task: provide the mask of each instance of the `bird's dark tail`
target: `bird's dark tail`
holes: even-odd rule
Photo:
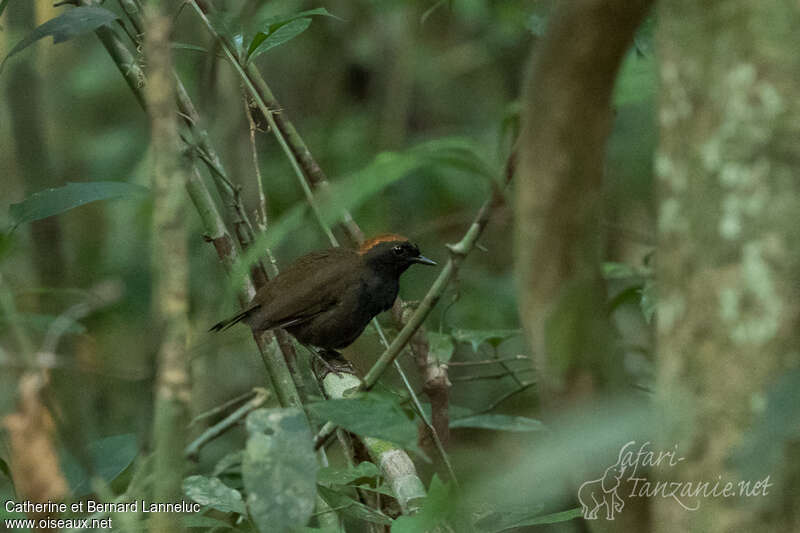
[[[240,322],[248,317],[252,312],[261,306],[253,306],[228,319],[222,321],[216,324],[209,329],[209,331],[223,331]]]

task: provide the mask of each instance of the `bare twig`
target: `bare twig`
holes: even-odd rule
[[[183,455],[192,460],[197,460],[202,447],[234,426],[248,415],[249,413],[263,405],[268,397],[268,390],[261,388],[257,388],[252,392],[256,395],[232,413],[216,424],[208,428],[198,437],[187,446]]]
[[[518,355],[502,358],[474,361],[449,361],[446,365],[450,367],[471,366],[490,365],[513,361],[530,360],[529,356],[518,354]]]
[[[528,368],[526,369],[520,369],[519,371],[509,370],[504,370],[504,371],[492,374],[475,375],[465,376],[458,376],[450,379],[454,382],[467,382],[484,380],[501,379],[505,377],[516,377],[517,372],[529,372],[535,370],[532,368]]]

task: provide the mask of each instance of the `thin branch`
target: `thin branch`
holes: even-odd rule
[[[255,396],[248,401],[218,423],[208,428],[190,444],[185,448],[184,455],[191,460],[197,461],[201,448],[233,427],[251,412],[260,407],[265,403],[268,397],[268,390],[261,388],[254,389]]]
[[[207,418],[215,416],[227,410],[233,406],[242,402],[250,399],[257,394],[262,389],[255,388],[243,394],[233,398],[198,415],[193,418],[188,425],[190,427]]]
[[[520,354],[503,358],[474,361],[451,361],[446,364],[450,367],[469,366],[491,365],[506,362],[526,360],[530,360],[529,356]]]
[[[505,371],[492,374],[475,375],[465,376],[458,376],[450,379],[454,382],[469,382],[474,381],[498,379],[515,376],[516,378],[517,371],[511,370],[505,370]],[[527,372],[534,371],[533,367],[526,369],[521,369],[517,372]]]
[[[259,198],[259,210],[256,211],[257,217],[257,223],[261,232],[266,231],[267,223],[267,204],[262,177],[259,164],[255,134],[257,129],[250,104],[247,97],[247,93],[243,92],[243,99],[242,97],[249,128],[249,139],[255,178],[258,186]]]

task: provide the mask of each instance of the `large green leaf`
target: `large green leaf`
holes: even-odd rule
[[[417,430],[412,418],[402,408],[398,403],[384,397],[368,393],[355,398],[336,399],[313,403],[308,405],[310,411],[322,420],[330,421],[358,435],[380,438],[407,448],[413,448],[416,442]]]
[[[21,202],[10,206],[9,214],[15,225],[33,221],[49,217],[88,203],[96,201],[135,195],[140,195],[150,192],[144,187],[124,182],[108,182],[98,181],[92,182],[69,183],[63,187],[46,189],[33,194]]]
[[[102,438],[92,442],[87,447],[87,455],[93,469],[93,473],[108,483],[117,478],[134,460],[138,452],[137,436],[131,433]],[[92,492],[90,485],[90,474],[78,461],[67,452],[63,452],[61,461],[64,474],[72,490],[73,498],[79,498]]]
[[[226,485],[218,478],[199,475],[194,475],[184,479],[182,488],[184,493],[192,500],[202,505],[215,509],[224,513],[234,512],[245,515],[246,511],[244,501],[240,492]]]
[[[319,486],[319,493],[332,509],[337,509],[339,513],[359,520],[378,524],[387,525],[391,524],[392,520],[387,516],[382,513],[367,506],[336,490],[323,486]]]
[[[538,420],[526,417],[495,414],[482,414],[459,418],[451,421],[450,428],[473,428],[519,432],[540,431],[546,429],[546,426]]]
[[[581,516],[581,508],[575,508],[565,511],[542,515],[538,506],[530,510],[520,511],[513,511],[506,510],[494,512],[478,521],[475,525],[479,531],[487,533],[498,533],[516,528],[538,525],[551,524],[572,520]]]
[[[282,532],[307,523],[314,509],[316,493],[317,462],[312,442],[312,436],[305,416],[301,410],[296,408],[257,409],[248,415],[246,425],[249,434],[242,463],[242,475],[247,494],[247,503],[251,518],[261,532]]]
[[[311,25],[311,16],[326,16],[337,18],[324,8],[318,8],[293,14],[271,17],[260,22],[258,26],[262,29],[256,33],[248,46],[247,55],[248,60],[257,56],[292,39],[306,30]]]
[[[345,469],[339,469],[329,466],[320,469],[318,473],[318,483],[330,487],[340,485],[359,484],[376,479],[380,475],[380,471],[376,465],[370,462],[365,461],[355,466],[349,467]]]
[[[93,31],[99,27],[109,23],[118,18],[116,14],[104,8],[82,6],[70,9],[57,17],[46,22],[36,28],[12,48],[0,64],[0,72],[8,59],[35,42],[47,36],[52,36],[54,45],[79,35]]]

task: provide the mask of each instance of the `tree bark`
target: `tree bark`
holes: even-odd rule
[[[612,118],[610,99],[619,64],[651,2],[647,0],[582,0],[562,3],[552,16],[545,37],[536,47],[524,95],[523,127],[519,145],[520,169],[516,185],[516,267],[520,292],[520,315],[536,361],[542,401],[551,406],[610,386],[621,377],[621,367],[612,347],[611,326],[604,311],[607,292],[601,275],[602,235],[600,222],[605,151]]]
[[[652,3],[648,0],[577,0],[559,3],[549,21],[545,37],[537,43],[523,96],[522,130],[518,148],[520,157],[516,191],[516,270],[519,289],[521,322],[532,348],[541,403],[546,418],[572,404],[583,402],[588,411],[602,395],[619,391],[625,383],[623,360],[615,343],[615,330],[607,313],[607,293],[602,271],[604,237],[601,223],[606,146],[612,123],[611,96],[619,66],[636,30]],[[646,502],[629,502],[615,521],[592,520],[592,530],[637,531],[647,530],[649,515]],[[565,478],[560,480],[564,494],[577,494],[578,487],[584,480]]]
[[[658,395],[668,421],[661,448],[676,446],[684,461],[662,475],[675,482],[737,481],[770,475],[773,486],[765,497],[700,498],[700,510],[690,513],[668,498],[655,500],[657,531],[800,531],[798,476],[799,452],[777,433],[761,434],[766,421],[786,412],[791,405],[776,409],[774,402],[777,379],[800,364],[800,304],[800,233],[796,230],[800,212],[800,181],[796,178],[800,157],[800,33],[800,4],[781,0],[709,2],[665,0],[659,15],[658,45],[660,58],[660,143],[655,162],[659,191],[658,314]],[[763,439],[744,472],[735,459],[741,448],[759,437]],[[782,462],[770,464],[764,457],[778,456]]]

